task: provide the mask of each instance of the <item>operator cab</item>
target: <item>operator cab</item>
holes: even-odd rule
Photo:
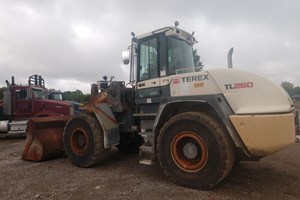
[[[138,82],[155,78],[167,76],[181,73],[194,72],[195,68],[193,58],[192,46],[196,43],[196,41],[193,35],[186,32],[187,31],[181,30],[176,26],[174,27],[165,27],[137,37],[133,33],[132,44],[130,47],[131,52],[131,56],[128,51],[122,52],[122,55],[124,64],[128,64],[131,60],[131,67],[137,70],[131,70],[132,73],[137,72],[135,78],[134,74],[131,74],[131,82]]]
[[[176,27],[166,27],[166,28],[143,35],[137,38],[138,43],[137,46],[137,59],[137,82],[151,79],[161,77],[172,75],[179,73],[193,72],[195,69],[193,60],[192,45],[196,42],[193,36],[184,31],[179,29]]]
[[[141,105],[141,113],[156,113],[157,110],[162,97],[170,97],[170,89],[169,84],[171,80],[170,76],[176,74],[189,73],[197,71],[194,65],[192,46],[196,43],[194,36],[178,28],[176,23],[175,27],[165,27],[137,37],[132,32],[132,44],[129,48],[131,54],[128,53],[129,51],[122,53],[124,64],[128,64],[130,59],[130,82],[136,85],[136,103]]]

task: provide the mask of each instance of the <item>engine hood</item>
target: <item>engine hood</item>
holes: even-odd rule
[[[232,69],[215,69],[207,71],[211,77],[218,86],[221,91],[231,107],[234,113],[239,114],[255,114],[278,113],[282,113],[291,112],[294,108],[293,104],[291,99],[287,93],[282,87],[263,77],[253,73]]]

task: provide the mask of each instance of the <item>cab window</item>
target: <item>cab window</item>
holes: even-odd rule
[[[44,94],[42,90],[33,89],[33,98],[39,99],[43,99],[44,98]]]
[[[157,40],[158,39],[154,38],[143,42],[141,42],[139,50],[140,57],[139,66],[139,80],[141,81],[149,79],[157,78],[158,76],[158,55],[157,44]]]
[[[20,89],[16,90],[16,94],[15,92],[16,96],[16,99],[26,99],[27,97],[27,90],[25,89]]]
[[[168,51],[168,58],[169,74],[176,74],[181,73],[194,72],[194,64],[193,59],[192,46],[190,45],[185,41],[178,38],[170,37],[167,39]]]

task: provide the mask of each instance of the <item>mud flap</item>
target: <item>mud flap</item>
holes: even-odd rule
[[[28,121],[27,135],[24,147],[22,158],[23,160],[36,161],[42,161],[51,158],[59,157],[64,153],[63,144],[63,133],[65,125],[68,120],[71,116],[54,116],[50,117],[45,117],[33,118]]]

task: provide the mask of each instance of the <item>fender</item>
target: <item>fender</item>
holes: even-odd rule
[[[94,113],[98,120],[103,130],[104,140],[104,148],[109,148],[113,146],[114,145],[119,144],[120,140],[119,131],[119,127],[117,122],[111,110],[111,109],[107,103],[100,103],[93,106],[92,107],[92,112]]]
[[[87,113],[93,113],[96,117],[98,120],[102,128],[104,137],[104,148],[109,148],[113,146],[114,145],[119,144],[120,140],[119,131],[119,126],[112,112],[112,110],[109,103],[110,96],[105,92],[101,92],[90,99],[89,103],[82,105],[82,109]]]
[[[228,116],[230,116],[233,112],[228,103],[222,94],[218,94],[216,95],[203,95],[199,96],[179,97],[175,97],[166,98],[162,99],[161,103],[157,112],[153,127],[154,136],[154,144],[155,142],[154,148],[156,145],[157,139],[160,130],[165,122],[175,115],[184,112],[194,111],[195,112],[207,112],[214,115],[218,119],[222,122],[228,131],[229,134],[236,147],[240,148],[247,156],[252,156],[248,150],[233,126]]]

